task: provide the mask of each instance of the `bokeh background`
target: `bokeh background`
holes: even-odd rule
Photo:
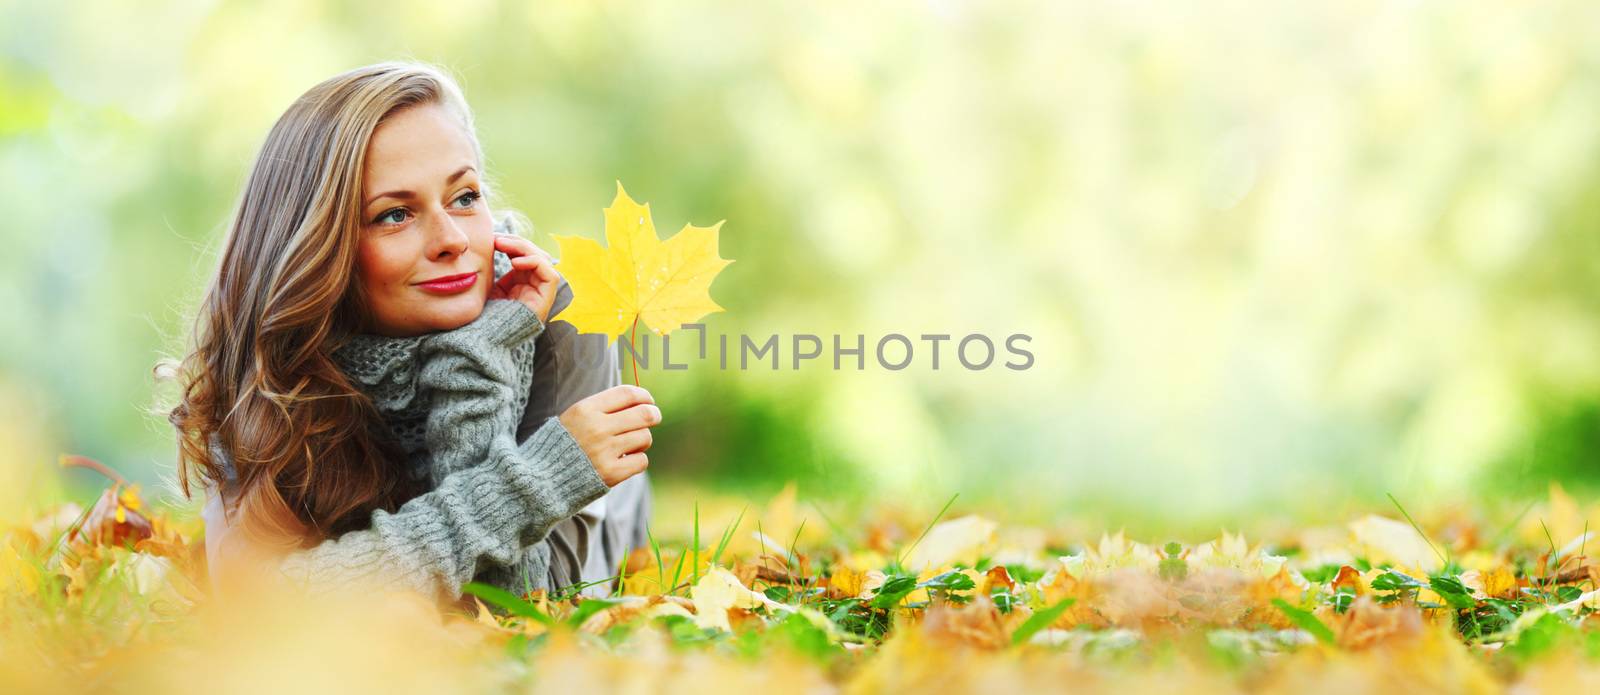
[[[832,371],[827,355],[798,370],[718,370],[715,359],[639,375],[667,413],[651,456],[661,486],[763,497],[793,479],[804,496],[850,508],[883,500],[937,507],[953,493],[998,517],[1088,516],[1116,526],[1206,527],[1274,513],[1332,519],[1384,501],[1541,494],[1551,481],[1592,491],[1600,466],[1600,4],[1589,2],[884,2],[405,2],[0,2],[0,484],[12,506],[94,494],[101,481],[54,470],[61,451],[95,456],[159,491],[171,484],[174,436],[152,409],[171,393],[150,378],[157,358],[177,354],[250,160],[272,122],[296,96],[321,79],[366,62],[410,58],[442,64],[462,80],[504,203],[528,215],[547,249],[551,233],[598,235],[617,180],[653,209],[660,232],[722,220],[722,256],[736,259],[712,288],[726,312],[706,319],[712,335],[951,334],[1032,335],[1033,369],[966,371],[946,351],[936,372],[922,355],[909,370]]]

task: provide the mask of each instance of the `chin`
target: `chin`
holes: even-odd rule
[[[470,292],[459,296],[436,300],[438,304],[431,309],[428,323],[437,331],[451,330],[466,325],[478,317],[483,311],[486,298]]]

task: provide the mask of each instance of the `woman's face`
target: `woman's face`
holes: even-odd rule
[[[364,290],[372,322],[365,330],[387,336],[409,336],[458,328],[480,315],[493,279],[493,221],[481,192],[476,148],[460,122],[443,106],[431,104],[406,108],[392,114],[376,128],[369,143],[363,175],[363,225],[357,261],[357,280]]]

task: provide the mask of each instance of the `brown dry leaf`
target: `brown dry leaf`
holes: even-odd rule
[[[1355,595],[1363,595],[1368,593],[1368,588],[1360,572],[1350,565],[1343,565],[1339,569],[1335,579],[1331,582],[1331,587],[1335,592],[1347,588],[1352,589]]]
[[[1015,591],[1017,584],[1012,578],[1004,565],[996,565],[986,572],[983,579],[978,585],[978,593],[985,596],[990,595],[995,587],[1002,587],[1008,592]]]
[[[1002,649],[1011,642],[1002,616],[995,605],[987,596],[979,595],[965,605],[955,605],[945,602],[939,602],[929,608],[922,624],[923,631],[932,639],[949,645],[966,646],[990,650]]]
[[[753,588],[760,574],[760,566],[756,564],[741,561],[736,563],[731,570],[743,585]]]
[[[797,553],[795,558],[798,568],[791,568],[789,559],[781,556],[772,554],[764,554],[757,558],[753,564],[755,568],[754,578],[772,585],[788,585],[802,583],[804,577],[810,576],[809,567],[809,558],[803,554]],[[753,586],[753,582],[746,582],[746,586]]]
[[[1177,582],[1155,582],[1147,585],[1149,591],[1161,593],[1166,603],[1150,603],[1150,615],[1137,618],[1143,622],[1129,623],[1130,627],[1142,624],[1148,628],[1163,631],[1193,624],[1208,625],[1233,625],[1248,617],[1255,619],[1268,618],[1252,600],[1249,589],[1251,582],[1248,575],[1236,569],[1212,567],[1192,570],[1184,580]],[[1164,614],[1158,611],[1168,606],[1173,612]],[[1129,616],[1117,620],[1130,620]]]
[[[137,510],[139,506],[137,491],[132,489],[120,492],[115,485],[104,491],[79,528],[69,536],[69,540],[82,539],[85,543],[121,546],[134,543],[151,537],[154,533],[154,527],[150,520]]]
[[[1120,568],[1112,571],[1097,579],[1096,583],[1099,593],[1096,608],[1110,623],[1121,627],[1163,630],[1171,627],[1173,618],[1182,614],[1184,608],[1170,584],[1147,572],[1132,568]],[[1204,606],[1206,612],[1237,610],[1224,606]],[[1218,590],[1209,593],[1219,596]],[[1207,621],[1216,619],[1207,617]]]
[[[1360,596],[1355,599],[1344,615],[1331,626],[1335,634],[1337,644],[1344,649],[1360,650],[1379,645],[1387,645],[1393,642],[1403,642],[1416,639],[1424,629],[1421,612],[1413,606],[1403,605],[1383,606],[1368,596]]]

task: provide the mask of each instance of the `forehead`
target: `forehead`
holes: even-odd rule
[[[398,188],[413,189],[430,185],[442,185],[445,179],[465,164],[478,165],[476,149],[460,120],[444,107],[435,103],[406,108],[391,114],[374,131],[368,146],[363,174],[363,188],[367,194]]]

